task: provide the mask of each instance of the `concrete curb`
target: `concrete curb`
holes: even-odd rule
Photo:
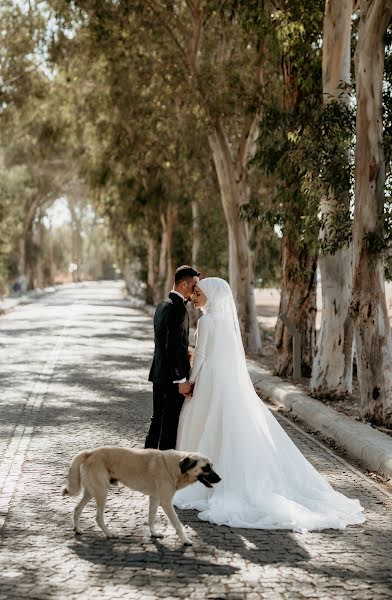
[[[271,400],[278,402],[291,411],[293,415],[321,434],[323,438],[331,439],[349,455],[370,470],[380,472],[384,477],[392,478],[392,438],[373,429],[368,425],[354,421],[345,415],[334,410],[307,395],[293,385],[272,374],[254,361],[248,360],[248,368],[253,384],[263,391]]]

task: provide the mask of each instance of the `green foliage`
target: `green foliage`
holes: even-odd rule
[[[277,8],[271,15],[271,23],[275,36],[277,57],[276,70],[281,69],[280,85],[272,89],[263,111],[260,123],[260,143],[253,162],[265,173],[276,180],[275,192],[269,207],[257,206],[257,198],[248,209],[248,218],[283,228],[288,225],[291,231],[296,233],[298,245],[306,244],[313,248],[317,247],[320,224],[327,233],[320,240],[321,251],[328,253],[349,242],[351,234],[351,222],[349,214],[349,192],[352,186],[352,145],[354,126],[354,111],[341,102],[323,98],[321,83],[321,37],[324,2],[288,1],[274,4]],[[321,200],[330,195],[332,189],[336,200],[336,213],[328,223],[320,221],[319,209]]]
[[[251,192],[250,204],[243,207],[242,217],[250,220],[256,277],[273,284],[279,280],[280,232],[289,228],[299,246],[330,253],[351,239],[350,191],[352,187],[354,112],[338,101],[328,102],[322,97],[321,76],[322,29],[324,0],[213,0],[205,3],[201,48],[196,61],[196,75],[189,70],[192,25],[189,8],[185,2],[129,0],[50,0],[46,3],[26,3],[4,0],[0,9],[3,26],[0,33],[0,135],[2,150],[0,194],[0,269],[4,283],[17,270],[18,247],[29,211],[33,214],[30,246],[38,251],[34,241],[44,209],[60,195],[72,194],[79,185],[109,229],[108,257],[113,243],[122,265],[134,257],[146,274],[146,237],[153,237],[158,248],[163,234],[160,219],[169,204],[177,206],[178,218],[172,251],[176,262],[189,262],[191,250],[191,198],[198,198],[202,226],[199,264],[205,273],[227,276],[228,264],[226,227],[208,144],[209,127],[220,122],[233,149],[239,142],[247,118],[260,113],[260,133],[257,153],[246,174]],[[390,176],[392,137],[391,96],[392,76],[391,30],[387,35],[384,94],[385,150],[387,172]],[[386,229],[381,240],[368,240],[372,248],[389,255],[391,179],[387,179]],[[336,201],[336,212],[327,222],[320,219],[320,201],[332,191]],[[57,264],[63,266],[70,256],[64,244],[52,242]],[[319,226],[325,233],[318,241]]]

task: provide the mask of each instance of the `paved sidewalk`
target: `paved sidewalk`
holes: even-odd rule
[[[150,541],[146,522],[148,506],[146,497],[122,488],[114,488],[109,497],[106,513],[108,525],[121,536],[112,540],[104,539],[95,522],[93,502],[86,508],[80,523],[85,532],[81,538],[72,535],[70,518],[76,499],[62,499],[60,492],[71,456],[83,448],[106,444],[140,447],[143,443],[151,411],[151,390],[146,378],[152,352],[151,318],[122,299],[119,285],[100,283],[58,292],[6,315],[0,321],[0,458],[1,513],[3,518],[0,554],[0,600],[45,599],[99,600],[173,598],[218,598],[233,600],[295,598],[352,598],[365,599],[392,598],[392,579],[390,558],[392,551],[391,500],[368,480],[277,415],[300,449],[337,489],[360,500],[365,507],[367,523],[339,532],[330,530],[302,535],[286,531],[244,530],[219,527],[199,521],[195,511],[181,511],[181,518],[194,544],[191,548],[181,548],[174,532],[160,512],[160,526],[166,537],[160,541]]]

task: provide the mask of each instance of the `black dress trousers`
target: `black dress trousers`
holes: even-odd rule
[[[184,396],[178,392],[178,384],[165,384],[153,383],[153,412],[145,444],[145,448],[156,448],[162,450],[175,449],[176,445],[177,431],[180,413],[184,402]]]
[[[184,400],[184,396],[178,392],[178,385],[172,382],[189,379],[190,366],[188,350],[189,328],[189,317],[182,298],[174,293],[170,293],[168,300],[162,301],[156,309],[154,317],[154,356],[148,380],[153,383],[153,413],[148,434],[145,443],[145,448],[155,448],[163,450],[175,448],[176,444],[178,422]]]

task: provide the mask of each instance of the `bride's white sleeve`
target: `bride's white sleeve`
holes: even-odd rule
[[[196,334],[196,344],[193,364],[189,379],[190,382],[195,382],[197,376],[204,361],[208,335],[208,321],[205,317],[201,317],[198,322]]]

